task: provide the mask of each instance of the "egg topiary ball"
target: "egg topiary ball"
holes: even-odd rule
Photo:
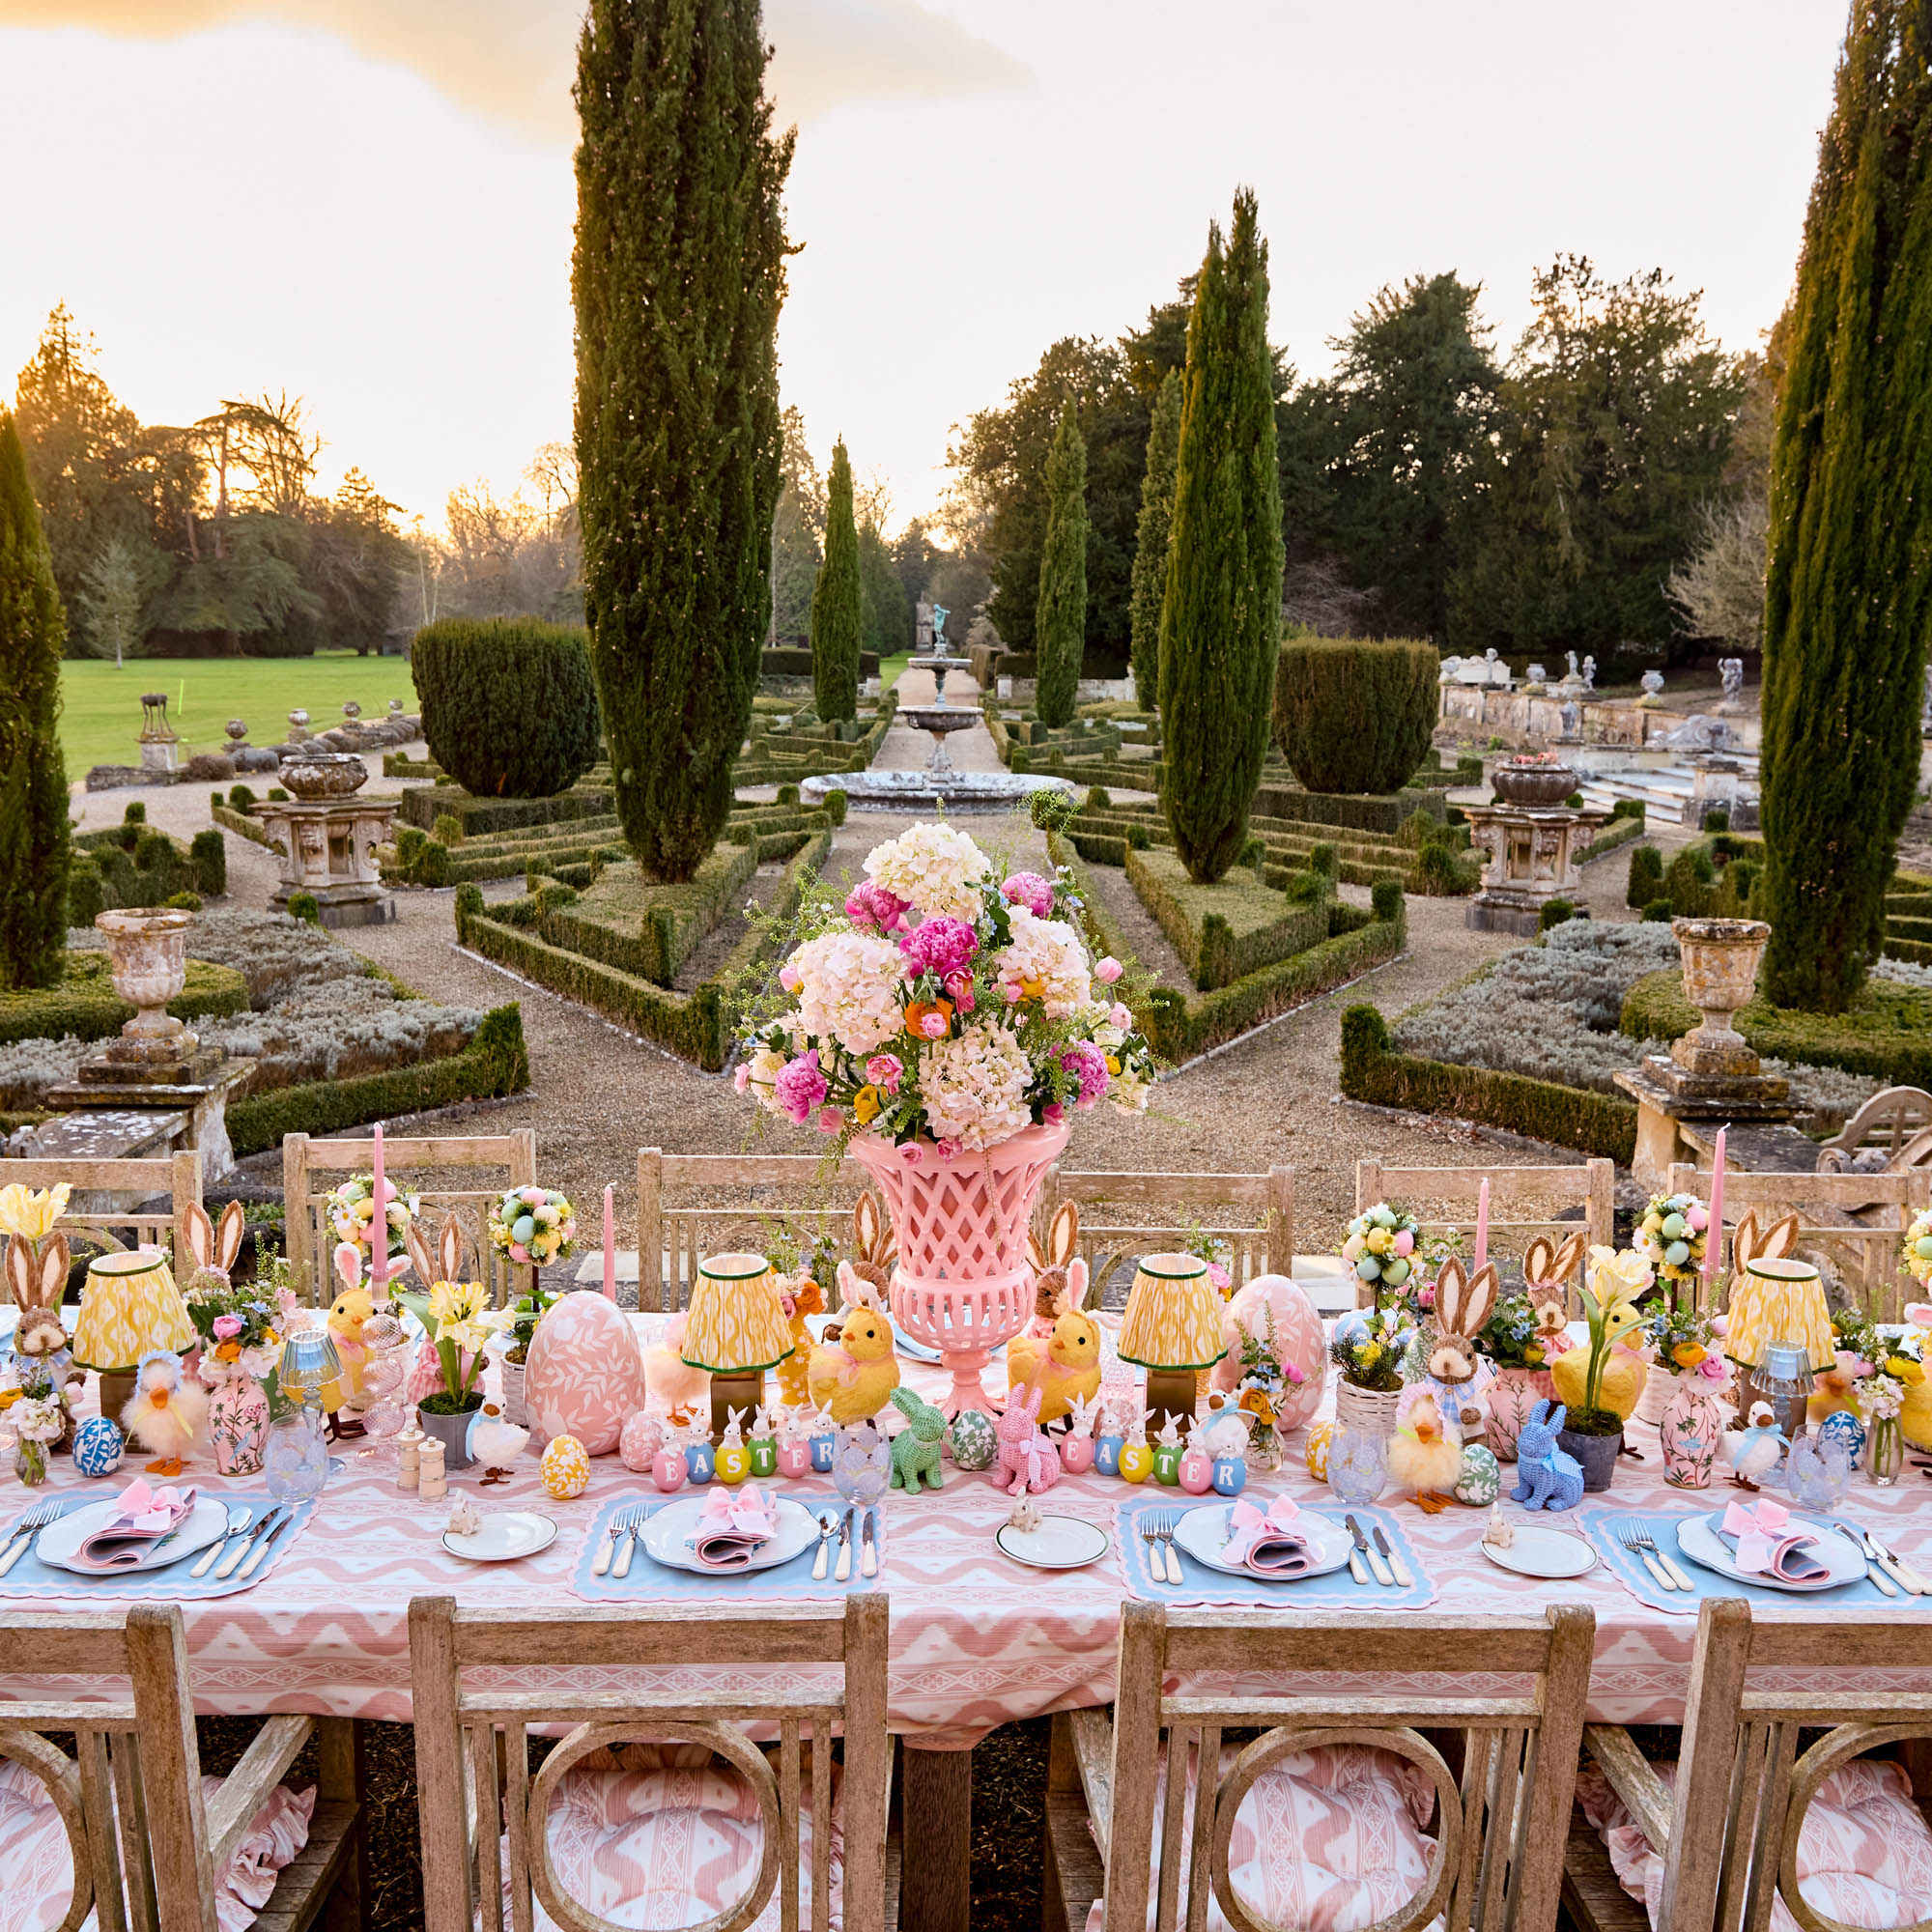
[[[555,1437],[546,1445],[540,1463],[540,1478],[547,1492],[558,1501],[572,1499],[583,1492],[589,1480],[589,1462],[583,1444],[572,1435],[564,1435]]]
[[[1327,1478],[1329,1453],[1335,1430],[1333,1421],[1324,1421],[1316,1424],[1308,1430],[1305,1447],[1305,1463],[1309,1473],[1317,1482],[1325,1482]]]
[[[1452,1493],[1458,1501],[1473,1506],[1486,1507],[1494,1502],[1500,1491],[1501,1475],[1498,1459],[1487,1446],[1474,1443],[1463,1446],[1461,1470]]]
[[[80,1424],[72,1445],[72,1461],[77,1473],[86,1477],[99,1477],[113,1474],[122,1463],[125,1447],[125,1436],[117,1424],[107,1417],[97,1415],[88,1418]]]
[[[988,1415],[978,1409],[962,1409],[948,1429],[947,1441],[956,1465],[965,1471],[980,1471],[990,1466],[997,1452],[997,1437],[994,1424]]]

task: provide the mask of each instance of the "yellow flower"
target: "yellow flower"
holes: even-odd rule
[[[1531,1344],[1524,1347],[1523,1353],[1525,1366],[1534,1367],[1540,1366],[1544,1360],[1544,1350],[1539,1345]]]
[[[16,1402],[22,1399],[24,1392],[18,1387],[0,1388],[0,1412],[3,1412]]]
[[[1373,1367],[1379,1359],[1383,1351],[1381,1344],[1371,1340],[1358,1346],[1357,1353],[1360,1366],[1367,1368]]]
[[[1924,1370],[1921,1363],[1907,1356],[1895,1355],[1889,1358],[1885,1365],[1885,1372],[1901,1382],[1910,1385],[1918,1385],[1924,1380]]]
[[[1590,1248],[1588,1270],[1592,1291],[1607,1313],[1621,1306],[1628,1307],[1653,1286],[1654,1276],[1649,1264],[1633,1251],[1618,1251],[1602,1244]]]
[[[14,1183],[0,1189],[0,1234],[23,1237],[36,1244],[45,1239],[67,1207],[71,1190],[69,1183],[63,1182],[50,1189],[31,1193],[23,1184]]]
[[[238,1359],[241,1352],[241,1345],[232,1339],[218,1345],[214,1351],[216,1359],[226,1362],[232,1362]]]
[[[1106,1064],[1110,1076],[1118,1077],[1122,1071],[1122,1064],[1117,1056],[1109,1055],[1106,1060]]]
[[[867,1084],[860,1089],[854,1097],[853,1110],[856,1121],[862,1125],[870,1122],[880,1110],[880,1091],[875,1084]]]
[[[461,1284],[439,1282],[432,1285],[429,1299],[430,1313],[437,1322],[441,1335],[450,1336],[453,1329],[472,1323],[485,1308],[487,1299],[485,1287],[479,1282]]]
[[[1043,996],[1043,981],[1037,978],[1022,979],[1020,983],[1022,995],[1027,999],[1037,1000]]]

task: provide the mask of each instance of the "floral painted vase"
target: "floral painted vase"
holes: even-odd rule
[[[1709,1486],[1724,1429],[1724,1406],[1718,1397],[1700,1389],[1692,1377],[1676,1378],[1658,1426],[1666,1480],[1673,1487],[1701,1490]]]
[[[240,1375],[222,1378],[210,1399],[208,1417],[209,1432],[217,1473],[223,1476],[244,1476],[259,1473],[263,1467],[269,1435],[270,1405],[264,1389],[251,1376]]]
[[[1548,1369],[1520,1367],[1498,1368],[1487,1393],[1491,1411],[1485,1434],[1485,1442],[1500,1463],[1514,1463],[1517,1459],[1517,1443],[1521,1428],[1537,1402],[1552,1397],[1551,1379]]]

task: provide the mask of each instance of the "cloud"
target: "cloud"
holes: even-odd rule
[[[576,126],[570,96],[582,0],[0,0],[0,27],[77,27],[129,39],[169,39],[242,20],[265,20],[332,31],[367,56],[410,67],[462,105],[547,141],[573,139]],[[853,99],[961,95],[1022,81],[1026,71],[1005,52],[909,0],[767,0],[766,26],[775,49],[771,84],[782,118],[802,122]]]

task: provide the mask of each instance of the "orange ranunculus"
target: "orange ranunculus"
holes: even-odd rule
[[[225,1362],[232,1362],[240,1358],[241,1349],[239,1342],[229,1340],[218,1345],[214,1350],[215,1358]]]
[[[954,1009],[952,1002],[941,999],[911,1004],[905,1010],[905,1030],[916,1037],[943,1037],[950,1029]],[[929,1016],[937,1016],[943,1023],[943,1031],[937,1034],[928,1033],[924,1023]]]
[[[1672,1350],[1672,1360],[1680,1368],[1690,1370],[1697,1367],[1705,1360],[1707,1352],[1701,1346],[1693,1342],[1685,1342],[1677,1345]]]

